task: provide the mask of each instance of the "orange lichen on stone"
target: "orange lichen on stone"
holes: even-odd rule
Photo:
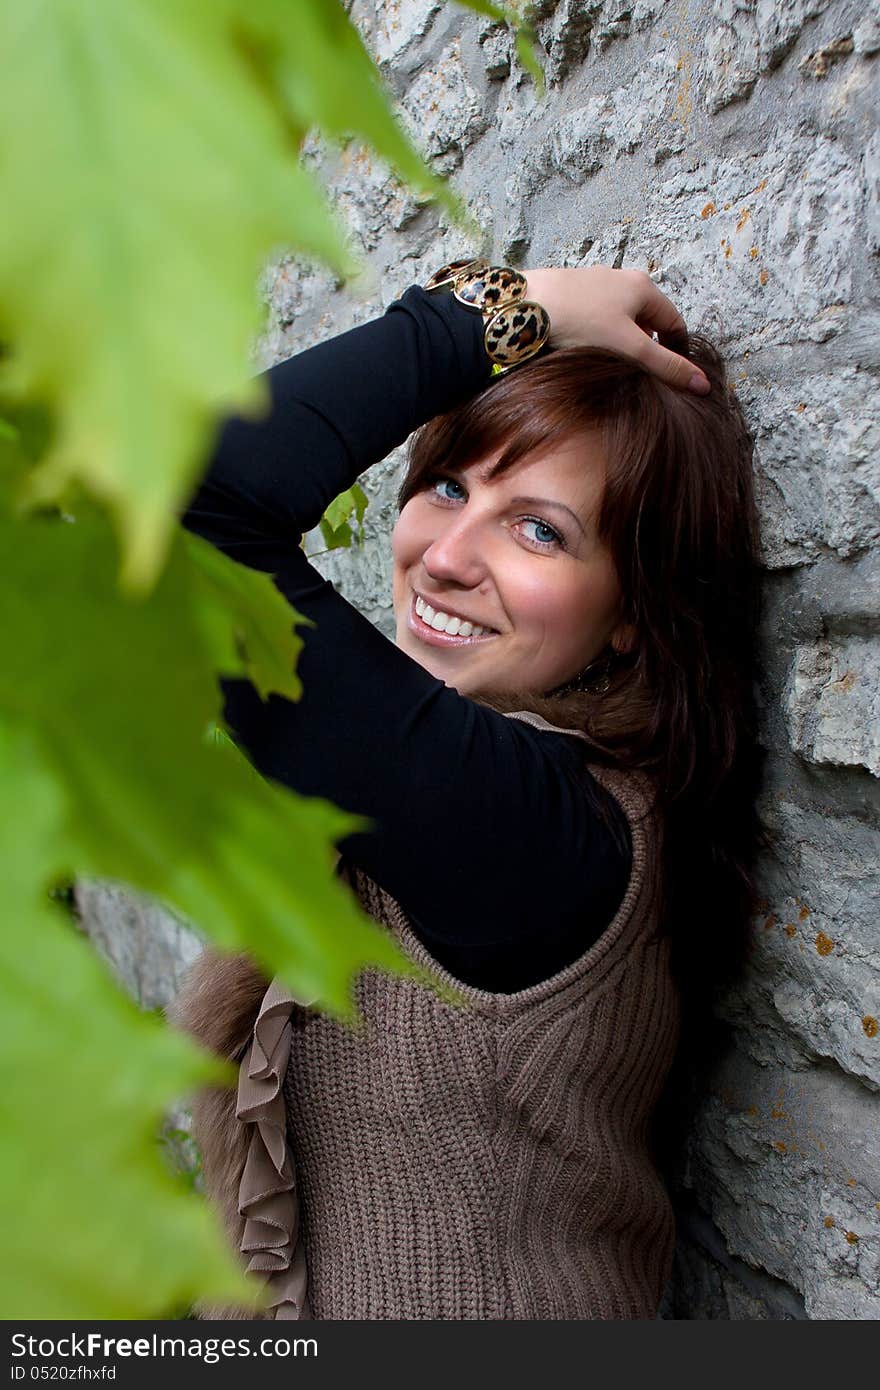
[[[854,39],[850,34],[838,38],[819,50],[808,55],[799,65],[800,72],[818,79],[825,79],[831,65],[840,59],[852,53],[854,48]]]
[[[779,1153],[783,1154],[787,1152],[787,1146],[782,1140],[778,1140],[773,1142],[773,1146]]]
[[[810,916],[810,911],[806,904],[802,904],[799,910],[799,920],[804,921]]]
[[[770,1114],[773,1119],[779,1119],[786,1118],[786,1112],[781,1104],[776,1104],[771,1110]]]
[[[725,202],[723,205],[723,210],[726,211],[730,209],[732,205],[730,202]]]
[[[836,1224],[834,1218],[831,1216],[827,1216],[824,1220],[824,1225],[826,1229],[830,1229],[834,1228]]]
[[[784,928],[785,934],[790,938],[794,937],[797,932],[797,927],[792,923],[785,923]]]
[[[816,949],[820,956],[826,956],[832,953],[835,943],[824,932],[819,932],[816,937],[815,942]]]
[[[757,258],[759,254],[759,249],[756,245],[752,245],[749,250],[749,257],[753,260]]]
[[[857,1181],[853,1176],[847,1179],[846,1185],[850,1188],[854,1188],[857,1184]]]
[[[800,402],[797,406],[798,413],[804,412],[806,408],[805,402]]]
[[[866,1035],[871,1038],[876,1037],[880,1028],[878,1021],[874,1016],[867,1015],[862,1018],[862,1026]]]
[[[764,930],[771,930],[776,925],[778,920],[775,915],[770,914],[764,922]]]
[[[701,218],[705,220],[709,217],[717,213],[716,205],[711,200],[704,205],[701,211]]]
[[[732,251],[732,246],[728,243],[725,247],[724,255],[725,253],[725,258],[729,258]]]
[[[748,207],[744,207],[741,211],[737,222],[736,229],[737,232],[741,231],[750,218],[750,211]]]
[[[759,1113],[757,1105],[751,1105],[745,1113],[752,1117],[757,1117],[758,1113]]]
[[[768,282],[769,278],[769,274],[766,269],[762,269],[759,276],[759,281],[762,286],[765,286]]]
[[[853,1246],[859,1242],[859,1236],[855,1233],[851,1231],[847,1231],[845,1234],[846,1241]]]

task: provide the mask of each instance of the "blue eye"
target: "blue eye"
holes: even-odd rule
[[[449,501],[456,501],[461,500],[465,494],[465,490],[462,484],[451,478],[445,477],[438,477],[433,480],[431,484],[432,490],[440,496]],[[457,492],[445,492],[441,490],[447,488],[457,490]]]
[[[563,538],[553,527],[537,518],[524,517],[520,521],[520,526],[531,526],[535,528],[534,533],[530,536],[526,535],[526,539],[539,546],[544,548],[556,545],[564,546]]]

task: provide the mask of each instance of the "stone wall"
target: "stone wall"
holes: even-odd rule
[[[443,261],[479,248],[502,262],[528,266],[610,264],[646,268],[696,328],[718,340],[758,441],[757,476],[763,516],[767,597],[761,690],[764,741],[770,752],[762,809],[776,843],[762,870],[763,903],[746,975],[720,1007],[730,1038],[700,1107],[680,1181],[680,1252],[664,1316],[691,1319],[870,1319],[880,1315],[880,928],[877,909],[880,710],[877,369],[880,362],[877,267],[880,244],[880,140],[873,116],[880,48],[880,4],[868,0],[538,0],[537,26],[549,90],[542,101],[517,61],[505,30],[454,4],[423,0],[355,0],[349,7],[419,147],[464,196],[488,234],[481,249],[398,183],[378,161],[356,147],[336,155],[312,141],[305,155],[331,192],[370,268],[360,285],[342,289],[328,273],[285,260],[266,273],[271,323],[260,351],[265,365],[372,316]],[[325,572],[383,631],[392,632],[388,542],[399,457],[370,470],[366,545],[318,559]]]

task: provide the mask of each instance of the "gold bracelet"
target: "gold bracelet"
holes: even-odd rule
[[[537,354],[547,342],[551,328],[549,315],[541,305],[525,298],[528,280],[521,273],[508,267],[492,266],[483,258],[450,262],[432,274],[423,287],[428,292],[451,290],[454,297],[461,303],[480,312],[484,321],[484,342],[487,354],[493,363],[492,376],[500,375]]]

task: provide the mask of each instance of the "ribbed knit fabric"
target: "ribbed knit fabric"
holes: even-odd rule
[[[407,955],[461,993],[468,1007],[446,1003],[422,983],[367,969],[359,977],[356,998],[364,1023],[358,1031],[308,1008],[293,1011],[285,1092],[313,1319],[653,1319],[670,1269],[673,1240],[672,1209],[649,1154],[647,1127],[672,1060],[678,1031],[678,999],[669,968],[669,942],[658,931],[656,890],[658,834],[646,777],[592,766],[593,775],[620,801],[632,829],[633,867],[629,888],[612,923],[584,956],[549,980],[511,995],[495,995],[459,984],[432,960],[397,903],[356,869],[345,872],[369,913],[389,928]],[[548,916],[553,912],[553,883],[547,882]],[[523,864],[523,873],[540,872],[540,865]]]

